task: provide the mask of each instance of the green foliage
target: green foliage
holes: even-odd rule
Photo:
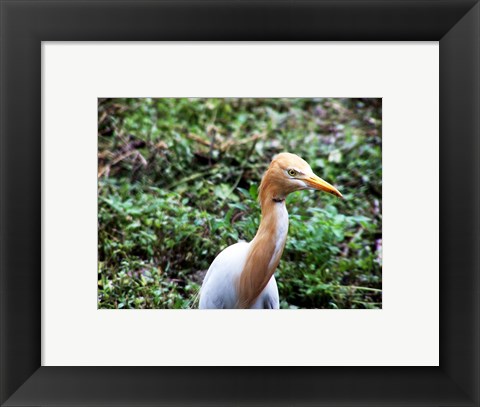
[[[381,199],[382,179],[381,156],[381,99],[104,99],[99,101],[98,264],[98,295],[100,308],[195,308],[197,296],[204,274],[217,254],[227,246],[241,239],[249,241],[254,236],[260,220],[260,209],[256,200],[258,184],[272,157],[283,150],[296,153],[309,162],[315,172],[338,188],[344,196],[344,201],[324,193],[301,191],[290,195],[287,204],[291,220],[286,247],[276,275],[279,288],[282,308],[381,308]]]

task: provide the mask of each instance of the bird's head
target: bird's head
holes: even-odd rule
[[[265,200],[284,200],[287,195],[295,191],[307,189],[321,190],[342,198],[342,194],[334,187],[330,184],[314,174],[309,164],[297,155],[289,153],[281,153],[274,157],[262,180],[259,190],[259,198],[262,203]]]

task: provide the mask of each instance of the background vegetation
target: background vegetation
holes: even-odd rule
[[[337,187],[344,196],[342,200],[324,193],[304,191],[294,193],[286,200],[290,216],[290,227],[286,247],[276,275],[282,308],[381,308],[382,266],[382,234],[381,99],[99,99],[98,108],[98,308],[196,308],[197,296],[204,274],[217,254],[227,246],[241,239],[249,241],[253,238],[260,221],[260,209],[256,199],[259,182],[272,157],[282,151],[296,153],[306,160],[317,174]]]

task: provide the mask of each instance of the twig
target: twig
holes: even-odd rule
[[[118,156],[112,161],[111,165],[115,165],[119,162],[123,160],[131,155],[136,153],[136,150],[131,150],[127,152]]]
[[[186,183],[198,178],[206,175],[210,173],[213,173],[217,171],[218,167],[214,166],[202,171],[200,171],[190,176],[182,178],[182,179],[167,186],[166,189],[171,189],[175,187],[184,183]]]
[[[244,158],[241,165],[241,169],[239,175],[236,180],[229,192],[226,195],[222,201],[220,205],[222,206],[227,198],[228,198],[238,186],[244,174],[246,165],[247,165],[248,159],[252,153],[254,149],[259,138],[260,138],[264,137],[265,133],[259,134],[261,135],[256,134],[249,138],[249,141],[253,141],[251,148],[249,150]]]
[[[352,285],[332,285],[332,287],[339,288],[347,288],[359,290],[370,291],[380,293],[382,293],[382,291],[383,290],[369,287],[356,286]]]
[[[210,146],[210,142],[197,135],[193,133],[189,133],[188,135],[187,133],[187,138],[188,138],[200,144],[207,146],[207,147]],[[218,149],[218,146],[214,147]]]

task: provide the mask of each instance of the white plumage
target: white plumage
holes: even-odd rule
[[[230,246],[223,250],[215,259],[211,265],[205,277],[202,287],[199,308],[236,308],[238,297],[236,288],[236,284],[244,268],[251,247],[255,242],[254,238],[250,243],[244,242],[240,242]],[[288,213],[285,206],[279,202],[274,208],[275,224],[275,230],[272,236],[275,244],[273,253],[269,262],[269,267],[273,266],[272,261],[281,256],[287,235],[288,231]],[[272,275],[267,285],[250,308],[271,309],[279,309],[279,296],[275,276]]]

